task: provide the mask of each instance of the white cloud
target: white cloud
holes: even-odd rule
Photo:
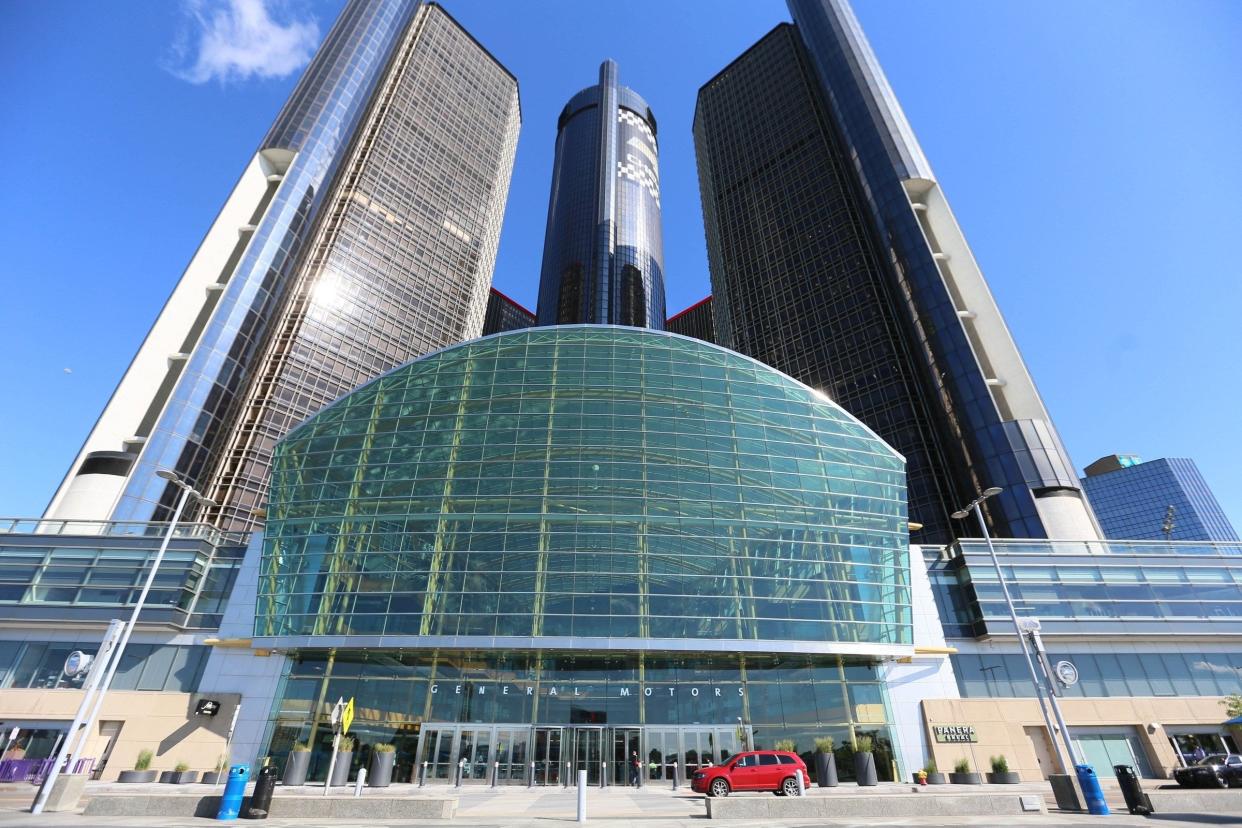
[[[218,81],[277,78],[284,77],[298,70],[309,61],[319,41],[319,26],[313,18],[289,19],[282,23],[273,16],[283,5],[271,0],[185,0],[183,7],[187,24],[173,45],[173,59],[168,68],[176,76],[195,84]]]

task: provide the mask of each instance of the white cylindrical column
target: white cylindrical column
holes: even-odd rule
[[[577,780],[577,823],[583,823],[587,822],[586,807],[587,771],[583,769],[578,771]]]

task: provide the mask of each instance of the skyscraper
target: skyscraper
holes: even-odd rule
[[[716,340],[714,330],[712,297],[708,296],[667,319],[665,328],[671,332],[693,337],[714,344]]]
[[[493,287],[490,292],[486,308],[485,318],[482,333],[485,336],[496,333],[530,327],[535,324],[535,315],[518,303]]]
[[[171,468],[220,504],[206,517],[226,529],[247,530],[260,518],[273,446],[290,428],[344,392],[410,358],[480,335],[520,123],[517,80],[438,5],[394,0],[350,0],[222,209],[47,509],[47,517],[138,520],[166,519],[176,491],[154,472]]]
[[[712,281],[717,342],[757,358],[827,393],[907,456],[911,520],[925,525],[918,539],[931,543],[979,532],[972,523],[955,523],[949,515],[985,487],[1003,486],[1004,494],[988,501],[987,517],[996,533],[1013,537],[1097,538],[1099,532],[1067,456],[988,288],[860,28],[844,0],[793,0],[790,5],[796,24],[779,26],[700,89],[694,130]]]
[[[617,64],[610,60],[601,64],[599,83],[575,94],[560,113],[537,311],[539,325],[583,323],[617,324],[663,329],[665,311],[659,171],[655,118],[646,102],[633,90],[619,84]]]
[[[1082,483],[1106,537],[1126,540],[1239,541],[1238,535],[1194,461],[1188,458],[1166,458],[1145,462],[1133,455],[1112,455],[1099,459],[1085,468]]]

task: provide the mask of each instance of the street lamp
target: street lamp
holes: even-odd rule
[[[99,686],[99,690],[92,710],[80,732],[80,739],[76,733],[69,733],[31,809],[32,814],[41,813],[66,756],[77,757],[84,750],[106,695],[152,585],[188,500],[192,497],[204,504],[214,506],[214,501],[199,493],[181,479],[179,475],[169,470],[159,469],[155,475],[172,483],[181,490],[174,512],[136,603],[117,645],[112,654],[106,673]],[[71,744],[76,741],[78,745],[70,751]]]
[[[1003,489],[999,487],[990,487],[963,508],[952,513],[953,519],[965,520],[973,509],[988,548],[1006,604],[1036,692],[1036,696],[1058,760],[1065,774],[1070,774],[1070,769],[1055,736],[1056,731],[1043,702],[1043,685],[1038,675],[1026,641],[1026,629],[1019,619],[991,537],[981,510],[981,504],[988,499],[1002,493]],[[1054,694],[1049,691],[1048,696],[1056,716],[1071,762],[1075,760],[1073,746]]]

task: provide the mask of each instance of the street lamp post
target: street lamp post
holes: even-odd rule
[[[1057,731],[1044,703],[1044,689],[1027,645],[1026,635],[1018,616],[991,537],[982,514],[981,505],[987,499],[1001,493],[1003,489],[999,487],[990,487],[965,507],[953,513],[952,517],[959,520],[967,518],[973,509],[987,545],[1017,637],[1033,683],[1039,705],[1059,763],[1064,774],[1071,775],[1071,764],[1076,758],[1070,738],[1053,693],[1047,694],[1056,713],[1056,718],[1061,724],[1062,735],[1070,760],[1069,764],[1055,735]]]
[[[181,490],[173,515],[132,612],[118,643],[111,656],[107,671],[100,684],[95,703],[80,732],[67,734],[63,754],[71,761],[84,750],[96,720],[102,708],[103,702],[150,590],[188,500],[192,497],[208,505],[214,505],[213,501],[197,492],[172,471],[161,469],[155,473],[161,478],[173,483]],[[63,762],[59,760],[54,763],[31,808],[32,815],[41,813]]]

